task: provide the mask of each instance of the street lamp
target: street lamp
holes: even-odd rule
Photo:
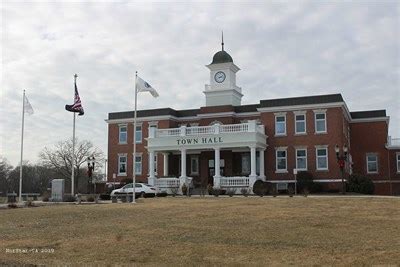
[[[88,172],[87,171],[88,176],[89,180],[88,178],[89,192],[90,190],[90,184],[92,180],[93,173],[95,165],[95,157],[93,156],[87,158]]]
[[[343,151],[341,155],[340,152],[340,148],[336,143],[335,149],[337,160],[339,166],[341,171],[342,187],[342,194],[345,194],[346,190],[345,188],[344,175],[344,171],[345,163],[347,159],[348,149],[346,145],[344,145],[342,149]]]

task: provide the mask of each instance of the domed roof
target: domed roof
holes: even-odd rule
[[[218,52],[213,56],[212,64],[225,63],[229,62],[233,62],[233,60],[232,58],[226,51],[222,50]]]

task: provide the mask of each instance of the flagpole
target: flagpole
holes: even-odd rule
[[[24,127],[24,122],[25,104],[25,90],[23,90],[23,101],[22,118],[21,136],[21,146],[20,163],[20,171],[19,188],[19,202],[22,202],[22,170],[23,152],[23,145]]]
[[[74,158],[75,146],[75,126],[76,114],[77,113],[73,112],[73,130],[72,145],[71,170],[71,196],[74,196],[74,162],[75,156]],[[74,76],[74,81],[76,87],[76,80],[78,76],[76,73]],[[75,92],[74,94],[74,99],[75,97]]]
[[[136,203],[135,198],[135,191],[136,185],[135,187],[136,181],[136,167],[135,169],[136,161],[136,128],[137,110],[137,72],[136,70],[135,77],[135,87],[134,112],[134,116],[133,133],[134,131],[133,138],[133,195],[132,204]]]

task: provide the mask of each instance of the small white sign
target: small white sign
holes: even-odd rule
[[[298,171],[297,169],[293,169],[293,174],[297,175]]]

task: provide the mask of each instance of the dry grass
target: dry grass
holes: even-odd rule
[[[137,205],[120,204],[43,207],[0,211],[0,264],[11,264],[26,263],[51,265],[58,264],[67,264],[78,265],[82,264],[101,265],[125,264],[170,265],[249,265],[289,265],[355,265],[400,264],[400,199],[366,198],[289,198],[285,197],[271,198],[250,197],[246,198],[221,198],[175,198],[145,199]],[[5,249],[48,248],[55,249],[54,253],[7,253]]]

